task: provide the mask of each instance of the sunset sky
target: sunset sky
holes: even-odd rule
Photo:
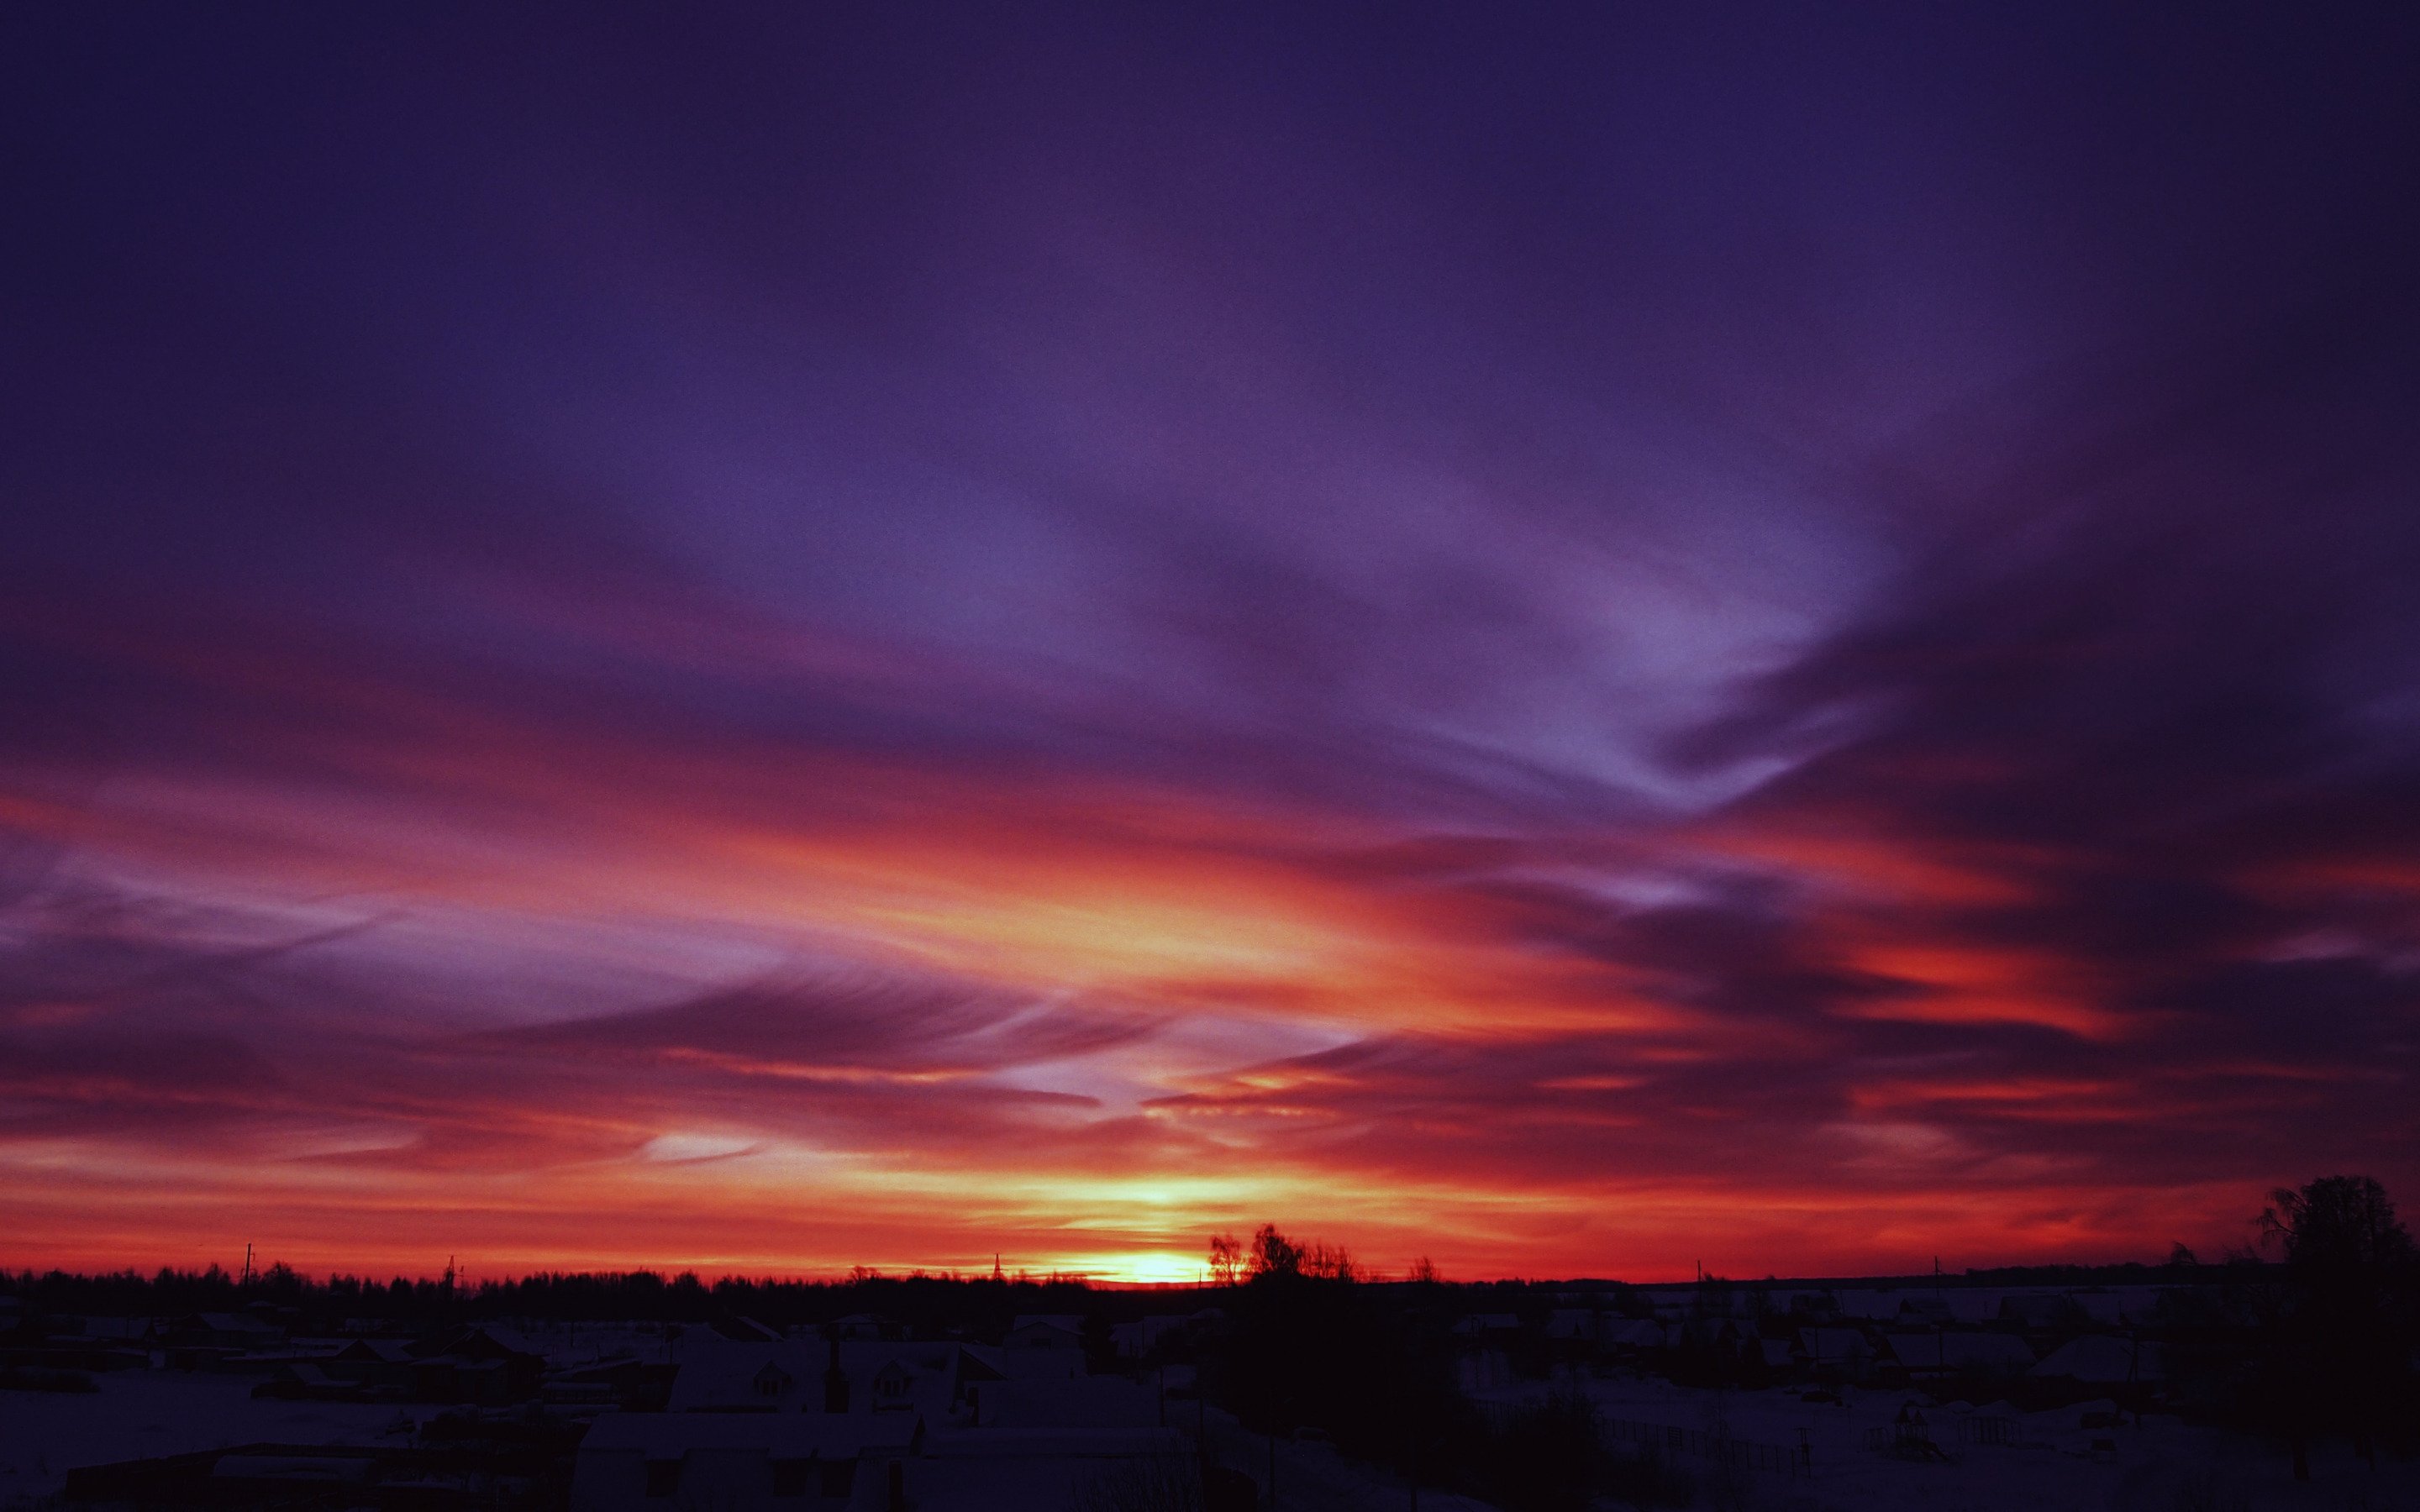
[[[1795,1274],[2222,1252],[2276,1183],[2359,1170],[2420,1198],[2420,26],[2412,8],[2191,8],[2173,20],[2027,6],[1423,8],[360,6],[22,6],[0,30],[0,1265],[236,1265],[245,1243],[312,1273],[654,1266],[755,1273],[956,1266],[1192,1279],[1209,1235],[1272,1220],[1396,1272],[1425,1254],[1450,1276]]]

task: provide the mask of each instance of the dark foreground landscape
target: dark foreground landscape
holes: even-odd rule
[[[2420,5],[1155,5],[12,0],[0,26],[0,1512],[2420,1512],[2420,1279],[2388,1195],[2420,1194]]]
[[[1212,1246],[1213,1286],[1108,1289],[1070,1277],[857,1274],[833,1282],[553,1273],[507,1282],[302,1277],[288,1270],[0,1277],[0,1497],[8,1507],[578,1508],[1094,1509],[1754,1507],[2383,1508],[2417,1505],[2414,1250],[2382,1190],[2362,1178],[2330,1178],[2279,1196],[2258,1223],[2264,1243],[2211,1264],[2179,1248],[2165,1263],[1683,1285],[1369,1277],[1342,1252],[1264,1228]]]

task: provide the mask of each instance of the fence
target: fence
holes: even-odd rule
[[[1902,1457],[1931,1458],[1944,1452],[1928,1424],[1918,1421],[1873,1427],[1865,1429],[1865,1446],[1870,1451],[1895,1454]],[[1952,1443],[1961,1448],[1978,1445],[2014,1446],[2019,1443],[2013,1421],[2001,1415],[1947,1418]]]
[[[1947,1458],[1945,1451],[1933,1440],[1927,1426],[1916,1423],[1900,1423],[1867,1427],[1864,1436],[1865,1446],[1869,1451],[1890,1454],[1899,1458],[1934,1459]]]

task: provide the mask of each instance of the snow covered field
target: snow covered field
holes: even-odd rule
[[[1898,1458],[1867,1446],[1871,1430],[1888,1431],[1910,1393],[1849,1390],[1840,1405],[1805,1402],[1795,1391],[1716,1392],[1679,1387],[1654,1378],[1576,1379],[1604,1419],[1713,1432],[1791,1451],[1807,1444],[1812,1475],[1733,1473],[1684,1453],[1670,1458],[1697,1483],[1693,1506],[1716,1512],[2420,1512],[2420,1465],[2386,1462],[2373,1474],[2337,1444],[2318,1451],[2313,1483],[2296,1487],[2282,1451],[2159,1416],[2117,1427],[2084,1428],[2082,1407],[2032,1415],[1985,1408],[2011,1424],[2015,1444],[1960,1444],[1955,1410],[1922,1407],[1931,1435],[1952,1457],[1944,1463]],[[0,1392],[0,1510],[55,1494],[70,1468],[256,1442],[396,1443],[398,1417],[427,1418],[440,1410],[253,1399],[251,1378],[158,1371],[104,1374],[98,1395]],[[1279,1444],[1280,1505],[1383,1508],[1408,1504],[1395,1478],[1342,1459],[1320,1444]],[[1212,1412],[1213,1445],[1259,1480],[1265,1469],[1266,1442]],[[1424,1510],[1468,1504],[1432,1491],[1420,1499]],[[1534,1385],[1488,1394],[1508,1402],[1538,1395]]]
[[[1685,1453],[1669,1458],[1697,1480],[1697,1507],[1770,1508],[1779,1512],[2420,1512],[2420,1466],[2384,1460],[2374,1473],[2336,1444],[2314,1455],[2314,1481],[2296,1487],[2283,1451],[2156,1414],[2144,1423],[2086,1430],[2082,1415],[2095,1404],[2032,1415],[1987,1406],[1982,1412],[2009,1419],[2015,1444],[1960,1444],[1952,1409],[1936,1409],[1906,1392],[1848,1390],[1839,1405],[1805,1402],[1795,1391],[1718,1392],[1681,1387],[1652,1378],[1581,1379],[1576,1382],[1606,1418],[1705,1431],[1727,1430],[1730,1437],[1789,1450],[1807,1444],[1813,1473],[1796,1477],[1724,1470]],[[1869,1430],[1889,1431],[1902,1406],[1914,1402],[1922,1411],[1931,1436],[1950,1456],[1943,1462],[1902,1458],[1868,1447]],[[1534,1388],[1490,1394],[1506,1401],[1538,1395]]]
[[[396,1443],[405,1437],[388,1432],[402,1416],[431,1417],[438,1410],[254,1399],[254,1378],[154,1370],[102,1373],[94,1395],[0,1390],[0,1509],[59,1491],[69,1469],[259,1442],[303,1443]]]

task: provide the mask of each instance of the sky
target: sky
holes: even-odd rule
[[[26,6],[0,30],[0,1265],[233,1267],[246,1243],[311,1273],[624,1268],[822,1275],[858,1265],[1194,1279],[1210,1236],[1271,1221],[1393,1272],[1427,1256],[1449,1276],[1811,1274],[2223,1253],[2276,1184],[2355,1170],[2420,1203],[2420,23],[2408,8],[1810,7],[943,7]]]

